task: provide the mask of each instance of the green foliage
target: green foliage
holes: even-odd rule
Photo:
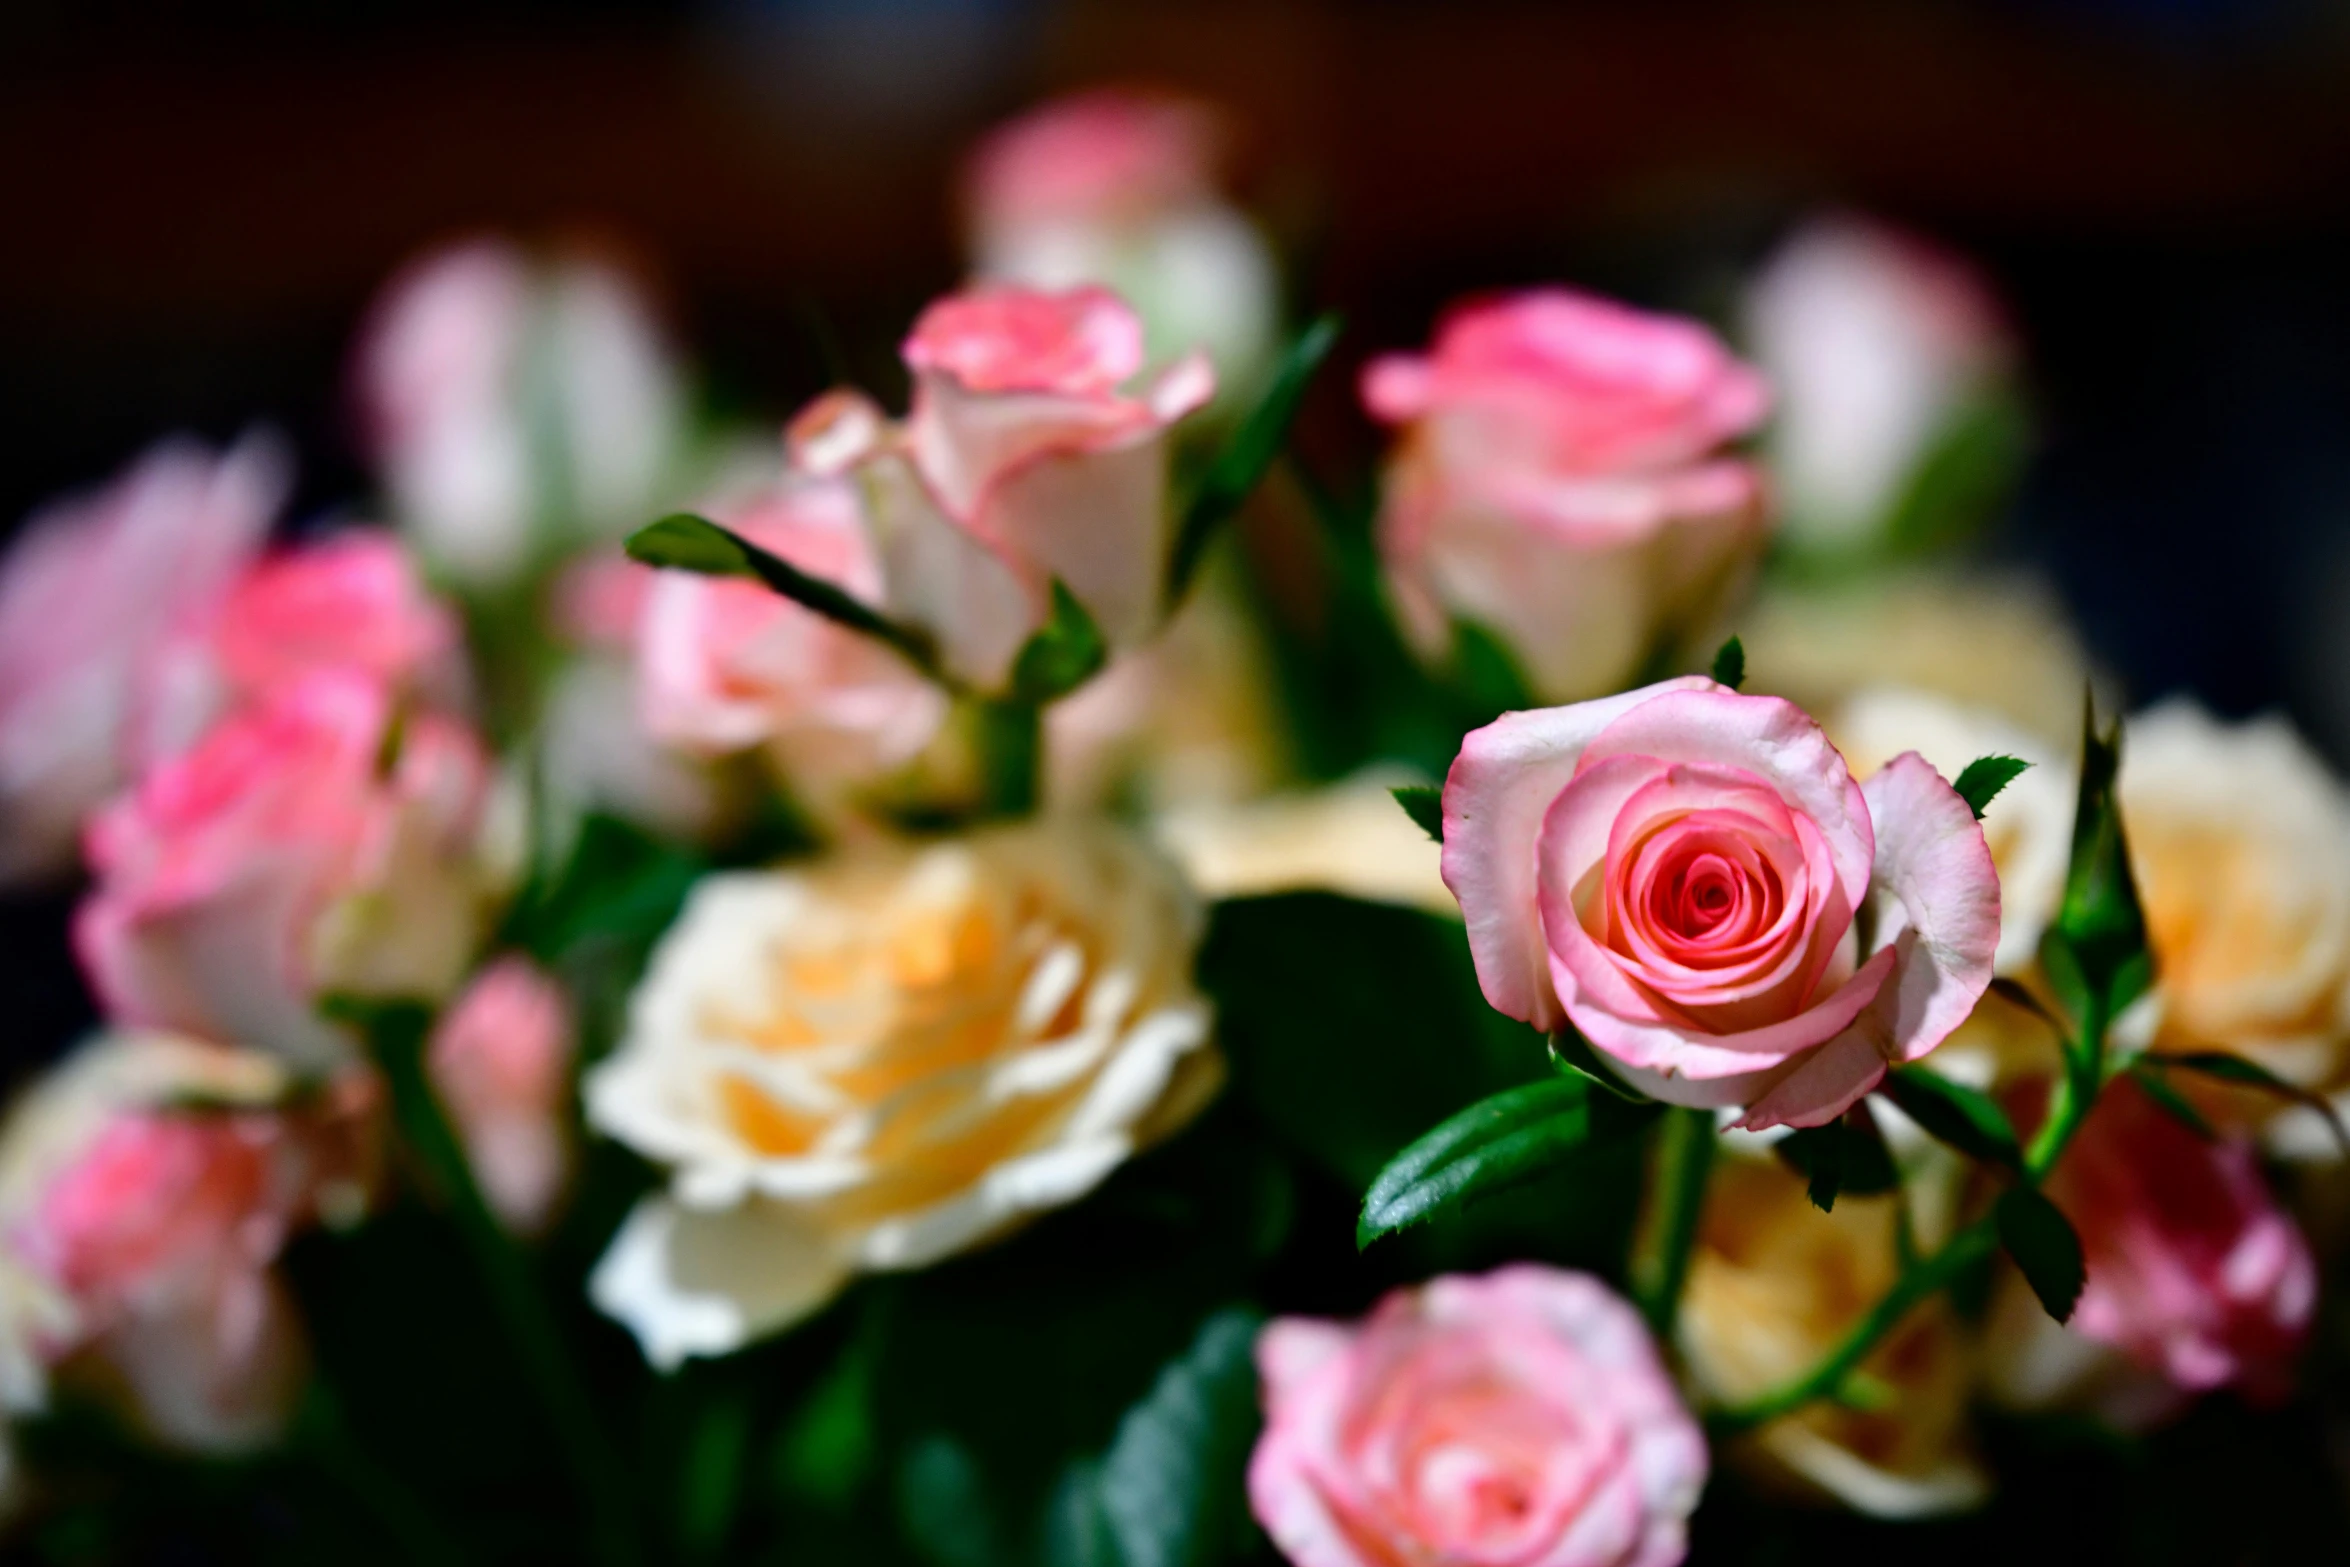
[[[1998,1237],[2049,1315],[2061,1324],[2069,1320],[2087,1275],[2080,1240],[2070,1221],[2045,1195],[2028,1185],[2018,1183],[2003,1190],[1993,1209]]]
[[[1646,1096],[1631,1088],[1605,1066],[1589,1044],[1572,1026],[1564,1026],[1551,1036],[1548,1045],[1550,1059],[1556,1070],[1581,1078],[1619,1098],[1634,1103],[1648,1103]]]
[[[1741,639],[1734,634],[1722,643],[1712,661],[1710,672],[1712,680],[1735,691],[1742,688],[1746,675],[1746,656]]]
[[[2173,1053],[2148,1052],[2137,1058],[2137,1066],[2167,1072],[2185,1072],[2278,1098],[2305,1107],[2323,1118],[2346,1152],[2350,1152],[2350,1132],[2335,1107],[2324,1095],[2289,1081],[2244,1056],[2218,1051]],[[2141,1082],[2154,1075],[2153,1070],[2140,1073]]]
[[[1016,700],[1043,707],[1069,694],[1097,674],[1107,660],[1108,648],[1095,620],[1059,578],[1052,579],[1050,617],[1021,647],[1012,670],[1012,694]]]
[[[1324,314],[1306,327],[1292,342],[1255,407],[1243,419],[1211,464],[1179,521],[1168,567],[1167,602],[1173,606],[1186,594],[1216,530],[1236,512],[1282,450],[1293,418],[1313,377],[1334,345],[1343,324],[1336,314]]]
[[[2127,1071],[2130,1079],[2160,1109],[2205,1141],[2216,1142],[2220,1135],[2197,1108],[2167,1080],[2160,1070],[2143,1059],[2132,1063]]]
[[[1432,786],[1407,785],[1394,787],[1389,791],[1400,807],[1432,840],[1442,844],[1444,835],[1443,828],[1442,789]]]
[[[1864,1108],[1856,1107],[1856,1112],[1818,1127],[1798,1128],[1772,1145],[1776,1155],[1798,1173],[1807,1177],[1809,1198],[1822,1212],[1832,1212],[1837,1197],[1846,1191],[1856,1196],[1879,1195],[1897,1189],[1900,1179],[1881,1137]]]
[[[1933,1137],[1976,1159],[2012,1170],[2020,1168],[2022,1155],[2018,1139],[2007,1115],[1989,1095],[1914,1064],[1890,1070],[1878,1090]]]
[[[1908,484],[1888,515],[1884,531],[1886,554],[1910,556],[1947,548],[1978,534],[2004,504],[2022,470],[2031,432],[2026,411],[2010,387],[1996,382],[1984,388],[1946,420],[1937,439],[1913,469]]]
[[[1481,726],[1506,712],[1531,709],[1541,705],[1515,656],[1503,638],[1475,619],[1457,618],[1453,620],[1450,674],[1458,707],[1454,722],[1463,730]]]
[[[2151,984],[2152,970],[2144,920],[2115,791],[2122,736],[2118,722],[2103,735],[2097,731],[2093,703],[2085,705],[2082,763],[2066,885],[2058,913],[2042,943],[2041,956],[2046,973],[2075,1020],[2109,1021]]]
[[[1963,769],[1954,784],[1955,789],[1966,802],[1975,818],[1980,821],[1988,807],[2005,787],[2031,766],[2029,762],[2011,756],[1991,755],[1975,759]]]

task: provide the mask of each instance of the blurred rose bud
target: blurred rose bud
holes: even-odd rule
[[[1039,1212],[1080,1198],[1137,1150],[1174,1132],[1211,1097],[1223,1073],[1192,971],[1200,914],[1170,868],[1131,839],[1101,827],[1035,825],[991,830],[918,849],[849,854],[793,870],[726,874],[704,880],[652,958],[619,1050],[588,1078],[588,1121],[671,1171],[667,1189],[629,1217],[590,1281],[596,1304],[631,1328],[656,1367],[732,1351],[817,1309],[861,1270],[915,1269],[996,1238]]]
[[[1464,304],[1446,315],[1430,353],[1384,355],[1365,368],[1361,396],[1373,416],[1402,430],[1387,473],[1378,535],[1400,617],[1424,658],[1446,660],[1462,621],[1499,637],[1538,697],[1553,702],[1591,697],[1623,685],[1659,651],[1700,635],[1746,576],[1764,541],[1762,477],[1756,467],[1721,450],[1761,422],[1769,402],[1764,382],[1697,323],[1644,313],[1564,289],[1543,289]]]
[[[2082,1241],[2088,1279],[2068,1328],[2047,1319],[2017,1280],[1993,1313],[1994,1386],[2006,1402],[2024,1407],[2087,1406],[2121,1425],[2138,1426],[2170,1414],[2188,1395],[2227,1386],[2266,1402],[2288,1395],[2317,1304],[2317,1267],[2304,1236],[2268,1190],[2249,1145],[2205,1140],[2126,1081],[2108,1086],[2046,1185],[2047,1192],[2072,1221]]]
[[[1965,1020],[1989,984],[1999,931],[2000,884],[1980,826],[1954,788],[1914,753],[1902,754],[1861,784],[1811,717],[1780,698],[1742,695],[1695,675],[1589,703],[1509,714],[1466,737],[1444,789],[1443,876],[1462,906],[1479,981],[1493,1007],[1548,1032],[1570,1021],[1627,1081],[1666,1103],[1745,1106],[1747,1128],[1824,1125],[1869,1091],[1892,1065],[1924,1057]]]
[[[1712,1177],[1679,1318],[1679,1338],[1691,1377],[1707,1399],[1729,1405],[1762,1396],[1807,1373],[1837,1346],[1897,1278],[1896,1198],[1839,1197],[1831,1214],[1812,1206],[1804,1179],[1769,1157],[1723,1160]],[[1911,1313],[1862,1363],[1853,1382],[1868,1391],[1843,1405],[1821,1402],[1763,1426],[1728,1449],[1725,1457],[1767,1484],[1830,1500],[1873,1516],[1910,1519],[1965,1509],[1986,1498],[1989,1482],[1967,1443],[1967,1413],[1973,1386],[1974,1355],[1949,1307],[1938,1300]]]
[[[429,697],[445,707],[458,704],[465,683],[460,629],[453,613],[426,591],[405,548],[392,535],[374,531],[355,531],[283,551],[246,571],[219,600],[212,613],[162,653],[152,674],[140,748],[142,766],[185,751],[222,712],[314,669],[343,669],[367,676],[407,695]]]
[[[187,440],[159,444],[105,488],[53,503],[30,518],[0,567],[0,881],[60,873],[73,865],[84,816],[120,788],[130,775],[133,735],[145,722],[146,684],[160,651],[202,620],[261,545],[290,487],[286,455],[274,440],[248,438],[222,455]]]
[[[1800,543],[1831,547],[1873,543],[1893,521],[1922,464],[1971,406],[1989,393],[2012,358],[2005,323],[1988,289],[1963,262],[1907,235],[1854,217],[1816,220],[1794,234],[1768,262],[1745,299],[1746,338],[1778,397],[1769,439],[1785,531]]]
[[[968,241],[976,272],[984,279],[1054,290],[1095,283],[1115,290],[1141,314],[1152,358],[1161,360],[1197,347],[1206,350],[1227,392],[1254,385],[1268,365],[1278,318],[1278,270],[1263,236],[1218,188],[1224,127],[1212,106],[1179,96],[1139,90],[1098,89],[1055,100],[997,129],[979,145],[965,169],[963,195]]]
[[[369,1181],[375,1097],[364,1079],[354,1079],[303,1109],[284,1108],[285,1076],[269,1058],[159,1034],[115,1033],[88,1044],[24,1095],[0,1130],[0,1215],[10,1267],[45,1293],[30,1348],[42,1374],[18,1395],[17,1408],[40,1407],[50,1366],[122,1396],[141,1423],[166,1443],[201,1451],[247,1451],[272,1439],[289,1413],[306,1362],[300,1326],[272,1264],[291,1231],[315,1218],[360,1207]]]
[[[1708,1449],[1638,1315],[1594,1278],[1535,1265],[1518,1265],[1481,1276],[1448,1275],[1389,1295],[1359,1325],[1285,1317],[1266,1326],[1256,1345],[1266,1420],[1247,1473],[1252,1512],[1296,1567],[1399,1567],[1403,1564],[1507,1562],[1532,1567],[1674,1567],[1687,1553],[1687,1523],[1708,1477]]]
[[[75,948],[112,1019],[265,1049],[308,1071],[347,1061],[351,1041],[317,1012],[320,999],[335,994],[437,999],[457,986],[480,940],[496,872],[483,856],[492,782],[490,762],[472,733],[437,714],[400,714],[383,686],[345,670],[306,674],[217,725],[190,751],[158,768],[92,819],[87,846],[96,885],[76,915]]]
[[[390,497],[395,518],[430,563],[461,582],[487,587],[512,579],[541,556],[585,537],[618,535],[655,517],[676,478],[686,438],[686,403],[681,374],[646,302],[623,271],[588,254],[568,254],[540,263],[506,241],[480,238],[433,251],[412,263],[385,287],[359,337],[352,370],[362,436]]]
[[[641,719],[650,736],[704,758],[764,749],[794,786],[819,804],[912,759],[938,731],[949,705],[942,689],[887,646],[790,602],[758,583],[673,571],[656,574],[638,620],[637,657]],[[747,539],[861,600],[878,605],[883,596],[880,565],[868,536],[856,488],[849,480],[794,475],[742,502],[714,507],[711,514]]]
[[[509,955],[481,971],[442,1018],[430,1043],[428,1064],[436,1090],[448,1106],[485,1199],[510,1228],[528,1235],[543,1230],[555,1211],[571,1170],[570,1075],[575,1039],[569,1001],[554,979],[522,958]]]

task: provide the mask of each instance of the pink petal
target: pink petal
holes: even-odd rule
[[[1875,941],[1901,952],[1897,979],[1884,993],[1891,1006],[1887,1060],[1912,1061],[1929,1052],[1967,1019],[1989,984],[2000,927],[2000,890],[1995,866],[1979,825],[1965,801],[1916,753],[1909,751],[1879,770],[1863,787],[1876,832],[1877,851],[1871,891],[1880,906]]]

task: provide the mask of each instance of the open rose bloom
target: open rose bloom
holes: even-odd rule
[[[1444,878],[1461,903],[1483,992],[1496,1009],[1546,1030],[1574,1026],[1625,1080],[1667,1103],[1744,1107],[1747,1127],[1824,1124],[1873,1088],[1890,1065],[1921,1058],[1966,1019],[1990,981],[1999,934],[2000,886],[1984,836],[1965,801],[1920,757],[1905,753],[1860,784],[1812,718],[1780,698],[1740,695],[1701,677],[1685,677],[1599,701],[1507,716],[1467,738],[1444,787]]]
[[[1296,1567],[1418,1567],[1422,1564],[1506,1562],[1538,1567],[1674,1567],[1686,1554],[1686,1523],[1707,1477],[1707,1450],[1637,1314],[1592,1277],[1523,1264],[1480,1277],[1448,1276],[1391,1295],[1358,1325],[1286,1317],[1267,1326],[1257,1344],[1267,1421],[1248,1470],[1249,1497],[1259,1522]]]

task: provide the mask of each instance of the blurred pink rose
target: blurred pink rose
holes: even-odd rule
[[[819,475],[861,470],[890,607],[932,631],[951,670],[983,688],[1001,685],[1022,642],[1047,617],[1050,581],[1061,579],[1118,648],[1132,645],[1157,625],[1171,536],[1166,438],[1173,424],[1205,403],[1215,379],[1204,357],[1187,355],[1129,396],[1119,389],[1144,368],[1143,328],[1131,309],[1099,287],[1053,292],[990,286],[942,299],[923,312],[903,350],[916,381],[912,409],[903,429],[893,429],[862,398],[834,393],[794,421],[792,445],[797,465]]]
[[[662,571],[645,593],[638,624],[639,691],[642,720],[653,737],[704,757],[768,746],[793,782],[821,794],[844,782],[864,781],[915,756],[947,716],[946,694],[893,651],[749,582]],[[852,482],[794,475],[743,505],[714,508],[715,516],[745,537],[861,600],[878,604],[883,598],[881,572]]]
[[[476,856],[491,784],[490,762],[470,732],[433,713],[396,714],[385,688],[346,670],[323,670],[299,677],[215,726],[190,752],[162,765],[91,820],[87,849],[97,885],[76,915],[75,946],[112,1018],[270,1050],[308,1068],[344,1060],[349,1042],[315,1011],[318,998],[336,992],[427,998],[447,993],[462,975],[481,930],[489,876]]]
[[[2242,1142],[2208,1143],[2127,1082],[2108,1087],[2049,1182],[2048,1193],[2071,1218],[2083,1241],[2088,1278],[2070,1325],[2078,1333],[2112,1346],[2182,1389],[2200,1391],[2233,1385],[2256,1397],[2279,1400],[2289,1392],[2317,1302],[2317,1271],[2308,1242],[2269,1192],[2250,1147]]]
[[[572,1164],[568,1112],[575,1037],[568,998],[552,978],[523,958],[508,956],[480,973],[440,1021],[430,1046],[429,1065],[435,1087],[449,1107],[486,1200],[509,1226],[526,1234],[542,1230],[556,1209]]]
[[[1430,1567],[1437,1563],[1509,1563],[1516,1567],[1674,1567],[1686,1554],[1686,1524],[1707,1478],[1707,1448],[1635,1312],[1591,1277],[1521,1264],[1479,1277],[1449,1276],[1391,1294],[1359,1326],[1285,1317],[1268,1325],[1257,1342],[1267,1421],[1247,1474],[1253,1511],[1282,1552],[1300,1567]]]
[[[1957,792],[1914,752],[1897,757],[1860,785],[1812,718],[1778,697],[1743,696],[1694,675],[1578,705],[1510,714],[1467,737],[1444,788],[1444,878],[1461,903],[1480,982],[1492,1006],[1547,1031],[1571,1022],[1627,1080],[1668,1103],[1747,1106],[1746,1126],[1822,1125],[1871,1089],[1890,1064],[1922,1057],[1966,1019],[1990,981],[2001,913],[1997,875],[1980,827]],[[1856,917],[1868,905],[1871,947],[1856,951]]]
[[[451,611],[426,591],[405,548],[387,532],[356,531],[280,552],[244,573],[222,597],[212,615],[157,658],[140,751],[147,764],[187,749],[222,712],[313,669],[346,669],[406,692],[453,701],[463,685],[459,627]]]
[[[1156,210],[1211,194],[1220,133],[1215,112],[1205,104],[1172,94],[1109,87],[1068,95],[1031,111],[995,130],[975,149],[966,172],[967,199],[981,221],[1006,223]]]
[[[1661,642],[1697,634],[1744,575],[1763,540],[1763,482],[1756,467],[1719,449],[1759,425],[1770,402],[1764,382],[1702,327],[1554,287],[1468,303],[1445,317],[1429,355],[1387,355],[1367,365],[1360,390],[1370,413],[1404,432],[1388,473],[1379,537],[1400,614],[1412,639],[1432,660],[1449,654],[1455,621],[1470,621],[1501,637],[1539,696],[1558,701],[1600,694],[1632,674]]]
[[[221,456],[187,440],[160,443],[103,490],[58,501],[32,517],[0,567],[0,880],[59,872],[71,866],[84,815],[124,784],[133,729],[142,721],[143,683],[160,649],[206,615],[262,543],[288,491],[288,464],[277,442],[250,437]]]

